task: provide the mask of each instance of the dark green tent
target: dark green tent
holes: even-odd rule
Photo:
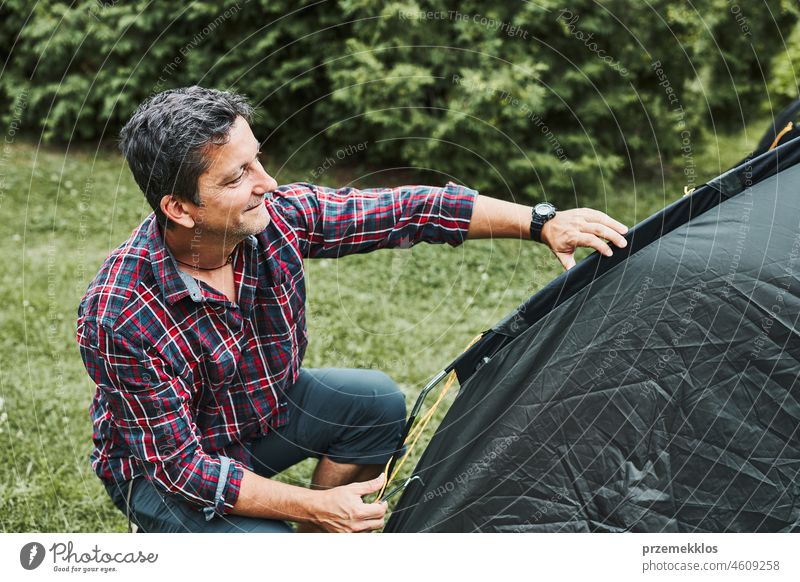
[[[384,531],[531,532],[604,531],[693,532],[800,531],[800,159],[800,139],[791,139],[770,150],[759,152],[632,229],[627,236],[630,245],[607,259],[596,253],[556,279],[489,331],[445,371],[456,370],[461,386],[458,396],[423,455]]]

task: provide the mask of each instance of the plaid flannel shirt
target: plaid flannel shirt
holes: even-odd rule
[[[350,188],[336,190],[302,182],[278,187],[265,201],[271,219],[266,229],[236,246],[233,262],[239,304],[232,304],[222,293],[178,270],[153,214],[147,217],[125,242],[111,253],[86,291],[78,310],[77,338],[83,362],[97,389],[91,407],[94,449],[89,458],[96,473],[105,483],[121,483],[143,474],[170,494],[177,495],[205,513],[207,519],[230,513],[238,498],[244,467],[253,470],[246,444],[288,421],[285,393],[295,383],[308,342],[305,313],[304,258],[333,258],[423,242],[456,246],[465,241],[477,191],[450,183],[443,188],[413,186],[359,190]]]

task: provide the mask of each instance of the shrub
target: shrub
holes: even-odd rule
[[[341,163],[390,166],[426,168],[496,196],[532,200],[546,197],[568,205],[584,193],[602,191],[610,177],[623,171],[634,176],[682,167],[689,185],[696,179],[690,156],[705,132],[737,126],[767,98],[765,79],[782,95],[796,93],[796,80],[785,63],[797,62],[797,33],[786,50],[775,38],[776,29],[789,37],[798,13],[790,2],[777,0],[739,6],[728,0],[698,0],[690,5],[664,0],[645,2],[576,0],[567,7],[554,1],[489,3],[466,0],[451,10],[431,1],[338,0],[326,3],[255,0],[222,6],[207,0],[183,4],[84,0],[42,3],[8,0],[0,6],[0,48],[7,64],[0,77],[0,96],[14,107],[20,126],[50,141],[113,139],[139,102],[159,90],[192,84],[235,89],[251,97],[261,114],[254,126],[273,158],[269,168],[279,177],[284,162],[318,168],[333,152],[356,151]]]

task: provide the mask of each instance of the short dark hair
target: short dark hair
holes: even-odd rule
[[[170,228],[171,223],[159,208],[163,195],[172,194],[179,199],[199,204],[198,178],[208,169],[210,164],[206,151],[209,145],[221,145],[227,143],[230,129],[238,115],[250,122],[254,112],[244,96],[234,93],[193,86],[165,91],[152,96],[140,105],[121,131],[119,147],[127,162],[136,181],[155,213],[160,224]]]

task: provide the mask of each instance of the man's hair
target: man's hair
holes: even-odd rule
[[[159,223],[168,227],[172,225],[159,206],[163,196],[170,194],[181,200],[200,205],[198,179],[209,167],[208,146],[227,144],[231,127],[238,115],[251,122],[253,110],[244,97],[234,93],[194,86],[159,92],[141,104],[121,131],[119,147],[127,162],[136,181],[156,215]]]

